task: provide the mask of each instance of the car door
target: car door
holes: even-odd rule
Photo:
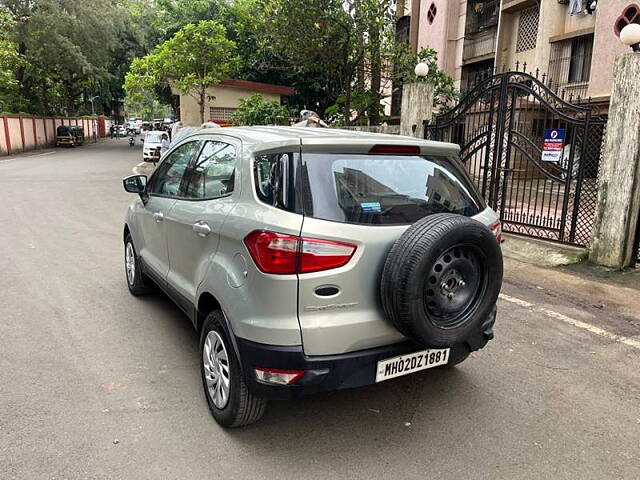
[[[165,218],[181,192],[181,187],[189,162],[199,147],[199,141],[190,141],[180,145],[172,151],[158,167],[149,180],[148,198],[139,214],[139,224],[142,232],[143,242],[140,255],[151,276],[163,286],[169,269],[169,261]]]
[[[184,195],[175,202],[166,220],[170,266],[167,281],[169,288],[178,293],[181,301],[187,309],[196,304],[196,291],[206,272],[211,259],[217,250],[221,228],[224,220],[235,204],[240,183],[236,181],[236,168],[240,150],[240,143],[228,137],[221,136],[204,139],[201,149],[190,165],[185,182]]]

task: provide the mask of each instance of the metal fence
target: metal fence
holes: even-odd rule
[[[579,245],[586,245],[590,240],[595,212],[602,145],[606,126],[606,118],[597,116],[589,104],[570,102],[562,97],[547,81],[548,77],[517,71],[508,71],[481,79],[453,109],[436,117],[426,130],[426,136],[431,139],[458,143],[461,148],[460,156],[467,170],[490,206],[500,214],[505,231]],[[545,139],[550,131],[560,132],[565,139],[561,150],[551,162],[544,159]]]

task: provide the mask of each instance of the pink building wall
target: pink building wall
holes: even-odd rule
[[[609,96],[611,91],[613,78],[613,68],[615,60],[619,55],[630,51],[629,47],[622,44],[614,33],[614,22],[622,12],[631,2],[627,0],[600,0],[598,4],[598,9],[596,15],[593,58],[589,84],[588,94],[593,97]]]
[[[460,21],[464,22],[464,10],[460,10],[460,4],[467,2],[459,0],[421,0],[418,37],[418,51],[423,47],[429,46],[438,52],[438,66],[458,79],[460,75],[453,75],[459,67],[458,57],[462,55],[458,50],[458,43],[462,42],[458,34]],[[432,24],[428,23],[428,13],[432,3],[436,7],[437,13]],[[462,12],[462,20],[460,17]]]

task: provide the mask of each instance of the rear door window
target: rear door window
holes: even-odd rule
[[[483,202],[474,189],[465,173],[453,157],[346,154],[308,154],[303,154],[300,178],[305,215],[338,222],[373,225],[388,225],[411,224],[428,215],[439,213],[453,213],[469,216],[477,214],[483,207]]]

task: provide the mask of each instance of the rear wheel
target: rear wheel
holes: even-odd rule
[[[223,326],[224,318],[222,312],[214,309],[205,319],[200,338],[201,364],[201,374],[206,399],[213,417],[221,426],[231,428],[244,426],[258,421],[265,412],[267,401],[252,394],[245,383],[237,356]]]
[[[140,261],[135,248],[131,235],[128,234],[125,240],[125,272],[127,283],[129,290],[134,296],[138,296],[150,293],[151,289],[149,284],[149,280],[144,276],[140,267]]]

